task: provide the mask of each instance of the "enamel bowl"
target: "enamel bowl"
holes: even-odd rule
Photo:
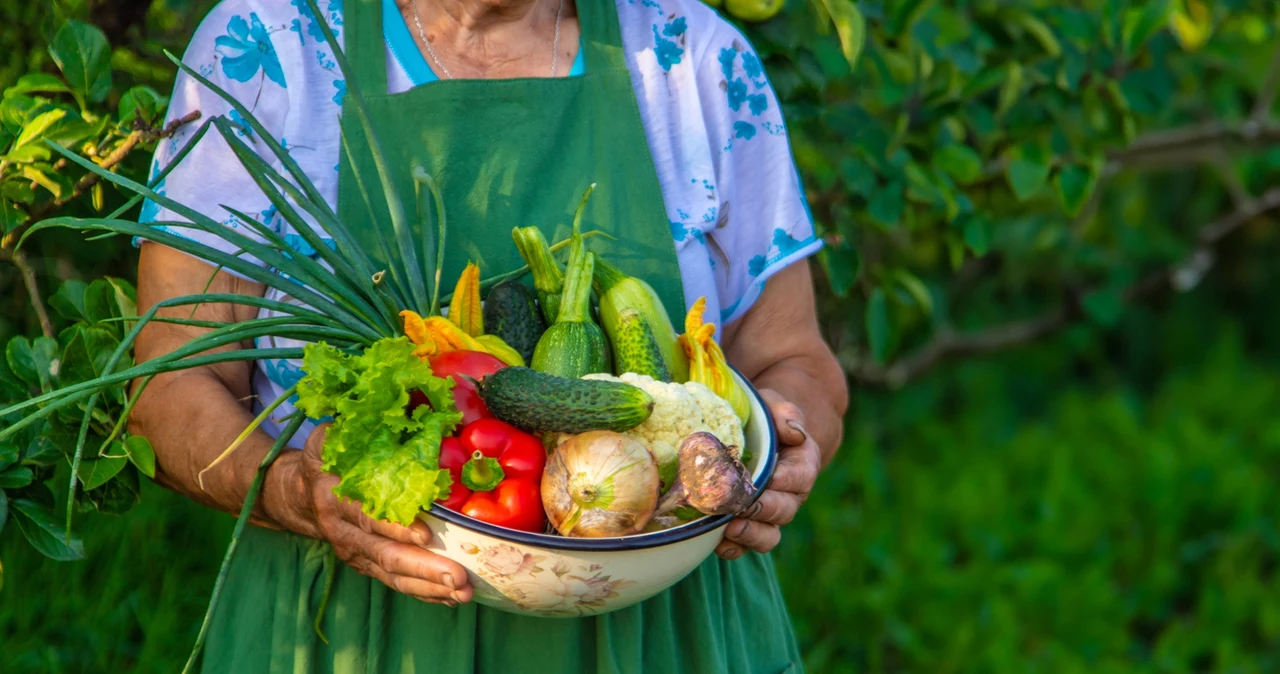
[[[664,591],[685,577],[713,553],[733,516],[704,517],[673,529],[624,537],[587,539],[521,532],[477,521],[437,505],[419,516],[434,532],[430,549],[467,567],[476,602],[508,612],[539,617],[580,617],[602,614],[633,605]],[[751,395],[752,415],[744,431],[746,448],[753,457],[748,464],[757,490],[762,492],[772,476],[777,458],[776,436],[772,418],[757,391],[735,371],[738,380]]]

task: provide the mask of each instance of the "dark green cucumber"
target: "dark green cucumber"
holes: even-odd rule
[[[528,287],[516,280],[509,280],[498,284],[490,290],[484,302],[483,315],[486,332],[497,336],[519,353],[526,363],[531,361],[537,342],[547,327],[538,308],[535,295]]]
[[[540,373],[530,368],[508,367],[486,377],[480,384],[479,391],[490,412],[498,419],[527,430],[577,434],[594,430],[627,431],[646,421],[652,413],[654,402],[651,396],[642,389],[621,382],[571,379]]]
[[[616,374],[631,373],[645,375],[662,382],[671,382],[671,377],[653,332],[645,318],[635,309],[629,308],[619,312],[617,328],[611,340],[613,349]]]

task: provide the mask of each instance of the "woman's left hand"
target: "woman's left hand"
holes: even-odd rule
[[[760,394],[770,409],[777,429],[779,442],[779,457],[774,475],[769,485],[754,504],[737,519],[728,525],[724,539],[715,550],[718,555],[727,560],[738,559],[748,548],[766,554],[780,542],[781,527],[791,522],[799,508],[806,500],[814,484],[821,465],[820,448],[804,429],[805,416],[802,410],[772,389],[761,389]]]

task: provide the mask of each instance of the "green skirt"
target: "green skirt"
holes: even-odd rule
[[[203,662],[203,672],[440,673],[617,673],[708,674],[718,672],[774,674],[802,672],[802,663],[770,557],[752,553],[730,563],[713,557],[673,588],[640,604],[594,618],[544,619],[519,616],[472,604],[455,609],[426,603],[401,595],[339,563],[321,628],[329,643],[321,640],[312,626],[323,594],[328,545],[302,537],[249,527],[231,564],[222,601],[213,618]]]

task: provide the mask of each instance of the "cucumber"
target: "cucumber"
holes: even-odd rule
[[[509,280],[498,284],[490,290],[484,303],[483,314],[485,328],[488,333],[496,335],[519,353],[526,363],[531,361],[537,342],[547,327],[538,308],[535,295],[526,285],[514,280]]]
[[[498,419],[527,430],[576,434],[594,430],[625,432],[646,421],[652,413],[654,402],[651,396],[641,389],[621,382],[563,378],[538,372],[530,368],[508,367],[486,377],[480,383],[479,392],[490,412]]]
[[[671,382],[671,376],[653,332],[645,318],[635,309],[629,308],[621,311],[618,316],[617,328],[611,336],[616,374],[631,373],[646,375],[661,382]]]

